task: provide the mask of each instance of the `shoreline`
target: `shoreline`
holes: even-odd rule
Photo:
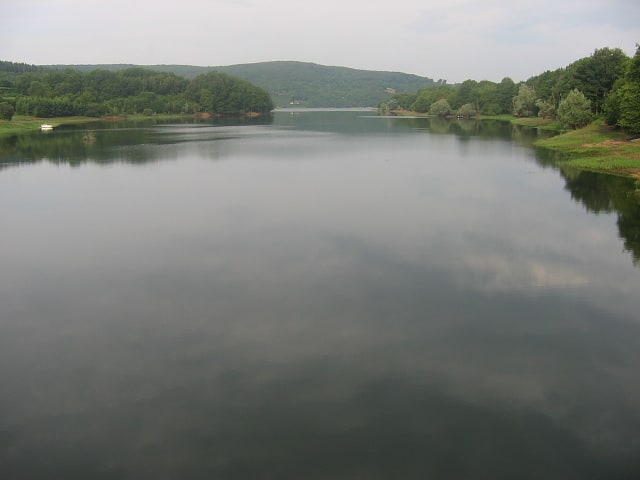
[[[234,115],[213,114],[205,112],[190,114],[155,114],[150,116],[141,114],[125,115],[113,115],[97,117],[84,117],[78,116],[46,118],[19,115],[15,115],[11,121],[4,120],[0,120],[0,137],[38,131],[41,125],[45,123],[53,125],[54,129],[60,126],[67,125],[100,122],[111,121],[110,122],[132,120],[136,121],[145,120],[163,120],[182,119],[186,118],[193,119],[203,119],[233,117],[254,119],[263,116],[258,112],[247,112],[242,114]]]
[[[576,169],[625,177],[640,180],[640,137],[618,130],[611,126],[606,125],[602,120],[597,120],[582,128],[565,132],[547,139],[542,139],[535,142],[535,147],[562,153],[567,157],[557,160],[557,165]]]
[[[65,117],[43,118],[27,116],[15,115],[11,121],[0,120],[0,136],[6,136],[38,131],[43,123],[52,124],[54,128],[66,124],[75,124],[95,122],[104,120],[104,117]]]
[[[559,135],[536,141],[535,147],[562,153],[566,157],[557,160],[556,164],[560,166],[632,178],[640,181],[640,137],[623,132],[605,124],[602,120],[596,120],[583,128],[575,130],[564,130],[557,121],[537,118],[518,118],[511,115],[473,117],[477,120],[498,120],[533,128],[555,131]],[[63,125],[88,123],[104,121],[143,120],[161,119],[166,120],[188,118],[218,118],[223,116],[204,113],[194,114],[160,114],[151,116],[137,115],[90,117],[67,117],[45,118],[22,116],[16,116],[10,121],[0,120],[0,137],[38,131],[42,123],[49,123],[56,127]],[[398,116],[431,117],[429,114],[401,110],[392,112]],[[261,115],[254,111],[241,115],[247,118],[255,118]]]
[[[561,153],[566,157],[555,161],[559,167],[566,167],[606,174],[620,176],[640,180],[640,135],[634,135],[617,129],[604,123],[602,119],[598,119],[583,128],[572,130],[566,130],[555,120],[535,118],[519,118],[512,115],[505,114],[494,116],[479,116],[471,118],[478,121],[487,120],[496,120],[508,122],[512,124],[556,132],[559,134],[547,139],[541,139],[535,142],[534,147]],[[402,110],[392,112],[399,116],[432,117],[428,114]]]

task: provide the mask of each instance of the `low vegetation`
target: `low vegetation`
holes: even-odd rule
[[[605,124],[601,121],[596,121],[583,128],[571,131],[546,139],[537,142],[536,146],[561,152],[566,154],[557,161],[563,165],[587,170],[634,177],[640,179],[640,140],[636,140],[636,135],[632,135],[624,131]]]

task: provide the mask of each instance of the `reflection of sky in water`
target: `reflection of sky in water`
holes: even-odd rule
[[[56,473],[66,477],[245,478],[621,478],[639,472],[640,388],[636,380],[640,359],[640,327],[637,322],[639,276],[621,247],[613,216],[588,214],[569,198],[556,171],[538,169],[530,160],[532,153],[508,143],[406,132],[398,138],[378,130],[374,135],[338,135],[278,127],[242,130],[223,142],[205,141],[168,145],[177,161],[156,163],[145,167],[84,165],[80,170],[42,164],[5,170],[0,174],[0,200],[13,208],[4,210],[0,284],[0,378],[7,392],[0,397],[0,472],[44,478]]]

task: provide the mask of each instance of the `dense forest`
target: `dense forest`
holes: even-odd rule
[[[286,106],[291,104],[309,107],[375,107],[382,101],[386,100],[395,92],[411,92],[421,88],[428,88],[440,84],[429,78],[403,73],[359,70],[343,67],[330,67],[311,63],[291,62],[268,62],[260,64],[237,65],[226,67],[216,67],[216,70],[245,79],[263,87],[270,92],[277,105]]]
[[[217,72],[205,73],[189,79],[167,72],[160,72],[142,68],[129,68],[117,71],[95,70],[84,72],[74,69],[54,70],[8,62],[0,62],[0,118],[9,119],[13,113],[42,117],[79,116],[100,116],[107,115],[168,113],[172,114],[204,112],[221,115],[229,115],[270,112],[275,106],[267,91],[244,80]]]
[[[383,112],[407,110],[445,116],[452,114],[463,116],[513,114],[520,117],[539,117],[556,119],[566,127],[575,128],[591,122],[593,116],[603,114],[610,125],[617,125],[635,133],[640,133],[640,44],[634,57],[630,58],[619,48],[597,48],[592,55],[578,60],[563,68],[544,72],[518,84],[508,77],[499,82],[467,80],[457,85],[441,85],[434,88],[422,89],[410,94],[397,94],[379,106]]]
[[[153,65],[145,67],[156,71],[170,72],[182,77],[189,78],[213,71],[224,73],[246,80],[267,90],[278,107],[285,107],[293,105],[305,107],[376,107],[380,102],[388,100],[394,92],[411,92],[441,84],[444,80],[435,81],[430,78],[405,73],[361,70],[343,67],[327,66],[304,62],[286,61],[273,61],[229,66],[212,66],[208,67],[181,65]],[[135,65],[110,64],[112,65],[51,65],[46,68],[72,68],[84,71],[103,69],[115,71],[133,67]]]

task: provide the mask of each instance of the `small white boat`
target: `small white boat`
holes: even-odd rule
[[[49,124],[41,124],[40,129],[43,131],[49,131],[54,129],[53,125]]]

